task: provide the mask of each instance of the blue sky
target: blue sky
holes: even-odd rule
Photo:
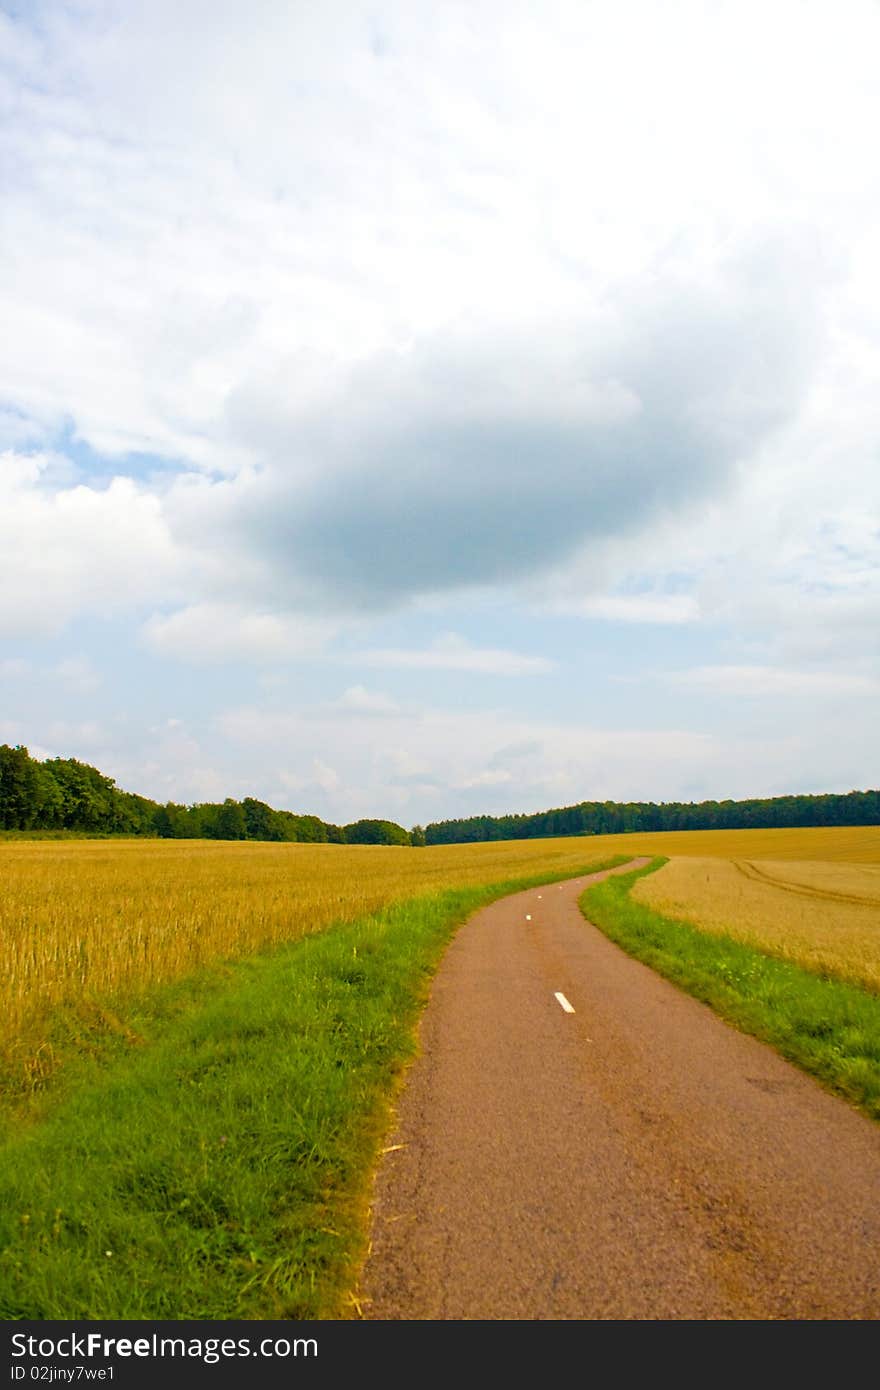
[[[256,3],[90,0],[0,3],[0,732],[0,740],[95,763],[128,789],[185,802],[248,794],[337,821],[382,814],[407,825],[462,814],[536,809],[596,798],[665,800],[847,790],[880,784],[880,572],[880,268],[876,257],[879,9],[872,3],[610,3]]]

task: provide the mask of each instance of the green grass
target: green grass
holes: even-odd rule
[[[478,907],[510,892],[559,878],[551,873],[477,889],[449,891],[394,906],[374,917],[335,928],[281,950],[222,967],[140,999],[131,1015],[97,1020],[91,1032],[71,1013],[59,1019],[56,1041],[66,1060],[49,1085],[23,1106],[7,1109],[0,1159],[0,1318],[9,1319],[182,1319],[339,1318],[353,1315],[352,1293],[365,1245],[370,1180],[406,1061],[413,1055],[416,1020],[443,950],[458,925]]]
[[[629,897],[635,880],[666,863],[661,857],[642,870],[610,878],[587,890],[579,902],[585,916],[623,949],[711,1007],[734,1026],[761,1039],[875,1120],[880,1120],[880,996],[773,957],[726,936],[705,933],[689,922],[665,917]]]

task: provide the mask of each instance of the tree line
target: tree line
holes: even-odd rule
[[[318,816],[275,809],[250,796],[240,802],[228,797],[222,803],[164,804],[118,789],[113,778],[74,758],[51,758],[41,761],[30,756],[27,747],[0,745],[0,831],[66,831],[77,834],[143,836],[184,839],[253,840],[285,842],[407,845],[424,843],[424,832],[416,826],[411,833],[392,821],[366,818],[343,826],[323,821]]]
[[[470,817],[427,824],[424,831],[427,845],[561,836],[704,829],[743,829],[880,824],[880,791],[870,790],[838,794],[800,795],[693,803],[671,802],[585,802],[533,814]]]
[[[66,831],[76,834],[153,836],[182,839],[251,840],[314,843],[424,845],[563,836],[698,829],[737,829],[880,824],[880,790],[852,791],[844,794],[792,795],[770,798],[693,802],[585,802],[537,813],[452,819],[407,829],[386,819],[362,819],[344,826],[326,822],[317,816],[276,809],[253,797],[187,805],[161,803],[118,789],[113,778],[74,758],[33,759],[24,746],[0,745],[0,831]]]

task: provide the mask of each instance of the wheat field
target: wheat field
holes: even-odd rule
[[[393,847],[182,841],[19,841],[0,843],[0,986],[3,1000],[0,1052],[9,1051],[34,1019],[56,1005],[86,1000],[106,1001],[119,994],[191,974],[204,966],[285,943],[371,913],[391,902],[424,893],[553,871],[564,877],[606,852],[593,841],[569,840],[416,849]]]
[[[588,842],[609,846],[609,853],[623,853],[732,859],[832,862],[880,865],[880,825],[765,829],[643,832],[598,837]]]
[[[420,894],[541,874],[571,875],[589,863],[620,855],[656,854],[734,859],[880,864],[880,826],[810,830],[671,832],[485,843],[421,848],[150,840],[0,841],[0,987],[3,1003],[0,1025],[0,1057],[33,1052],[41,1020],[57,1005],[99,1002],[199,971],[207,965],[276,946],[375,911],[389,903]],[[714,895],[720,912],[739,898],[726,896],[725,884],[757,894],[777,891],[750,884],[732,867]],[[815,949],[808,932],[801,932],[796,950]],[[801,903],[790,893],[784,902]]]
[[[637,882],[632,897],[665,915],[685,919],[712,933],[723,933],[815,971],[880,992],[880,865],[836,862],[686,858],[674,858],[657,873]]]

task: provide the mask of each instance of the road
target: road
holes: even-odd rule
[[[708,1009],[629,957],[583,919],[576,900],[595,875],[510,896],[479,912],[459,930],[438,971],[420,1029],[420,1054],[409,1071],[375,1184],[370,1252],[358,1295],[367,1319],[872,1319],[880,1317],[880,1128],[763,1045],[729,1027]]]

